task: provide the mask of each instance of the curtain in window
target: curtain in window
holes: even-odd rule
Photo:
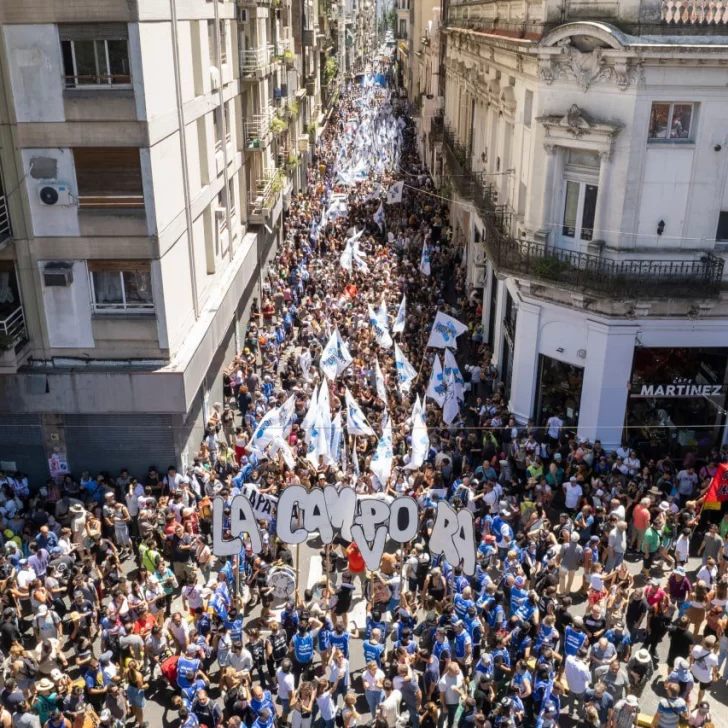
[[[151,276],[149,271],[127,271],[123,272],[124,286],[126,294],[127,305],[151,305],[153,301],[151,287]]]
[[[121,277],[118,272],[110,271],[99,271],[93,273],[93,278],[95,298],[97,305],[123,305],[123,297],[121,283]]]
[[[10,286],[10,272],[0,272],[0,304],[4,304],[6,303],[11,304],[15,302],[15,297]]]

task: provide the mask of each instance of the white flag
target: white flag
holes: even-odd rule
[[[445,396],[445,400],[443,406],[443,421],[449,425],[459,416],[459,404],[454,376],[451,372],[449,377],[445,378],[446,389]]]
[[[412,384],[417,375],[416,371],[405,357],[399,346],[395,343],[394,345],[396,366],[399,386],[401,393],[406,395],[410,392]]]
[[[355,401],[348,388],[346,388],[345,395],[345,399],[347,414],[347,430],[350,435],[357,435],[370,436],[375,434],[374,431],[368,423],[364,414],[356,401]]]
[[[291,395],[279,409],[279,419],[281,430],[281,437],[286,438],[290,433],[295,419],[296,395]]]
[[[389,319],[386,301],[383,294],[380,305],[376,311],[377,318],[382,322],[385,327],[388,327]]]
[[[318,385],[313,391],[309,402],[309,406],[306,414],[300,426],[305,434],[305,438],[306,444],[310,442],[311,431],[316,419],[318,408]]]
[[[384,488],[391,474],[393,463],[392,430],[391,421],[387,415],[382,435],[377,446],[375,453],[370,463],[370,469]]]
[[[427,456],[430,446],[423,406],[420,402],[419,397],[417,397],[412,415],[413,424],[411,437],[412,443],[412,447],[409,462],[405,465],[405,469],[411,470],[415,470],[421,467]]]
[[[381,203],[378,209],[375,213],[373,217],[374,222],[378,225],[381,232],[384,227],[385,218],[384,209],[383,203]]]
[[[290,432],[294,421],[295,411],[295,395],[292,395],[280,406],[271,410],[262,418],[252,436],[247,450],[262,453],[268,445],[277,438],[285,438]]]
[[[299,362],[304,378],[308,378],[308,374],[312,362],[312,358],[310,350],[306,349],[299,355]]]
[[[318,411],[316,420],[311,432],[311,436],[306,455],[306,459],[316,467],[319,465],[319,457],[324,456],[324,463],[328,461],[329,452],[328,445],[328,440],[324,428],[320,411]]]
[[[375,372],[377,396],[386,404],[387,402],[387,397],[386,384],[378,359],[375,359]]]
[[[428,246],[426,242],[423,245],[420,264],[419,269],[423,274],[428,276],[431,274],[430,257],[430,251]]]
[[[450,349],[445,349],[444,366],[444,375],[446,379],[452,372],[457,397],[459,401],[464,402],[464,380],[458,366],[454,355]]]
[[[327,382],[324,380],[321,384],[319,391],[317,403],[317,408],[321,415],[324,429],[327,438],[329,437],[332,425],[329,391]]]
[[[396,204],[402,202],[402,198],[404,185],[404,181],[400,181],[393,184],[389,189],[387,195],[387,204]]]
[[[350,273],[352,272],[353,254],[353,250],[351,246],[347,244],[341,254],[340,259],[340,266]]]
[[[342,417],[341,412],[338,412],[331,425],[331,432],[329,440],[329,455],[332,463],[338,464],[342,453],[343,433]]]
[[[296,459],[290,446],[282,438],[278,437],[273,440],[269,451],[270,457],[274,457],[276,453],[280,452],[286,465],[290,470],[294,470],[296,465]]]
[[[331,335],[322,353],[319,366],[326,376],[332,381],[351,364],[352,358],[345,343],[342,340],[337,327]]]
[[[393,342],[387,328],[386,324],[370,304],[368,307],[368,311],[370,323],[374,332],[375,337],[377,344],[383,348],[387,349],[391,348]]]
[[[432,398],[441,408],[445,400],[445,391],[446,391],[440,358],[437,354],[433,363],[432,372],[428,384],[426,396]]]
[[[450,347],[457,348],[456,338],[463,333],[467,331],[467,326],[455,319],[443,313],[438,311],[427,343],[426,347],[443,348]]]
[[[392,333],[399,333],[403,331],[405,327],[406,307],[406,296],[403,296],[402,300],[400,304],[396,318],[394,323],[392,327]]]

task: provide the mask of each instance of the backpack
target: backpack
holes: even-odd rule
[[[335,719],[335,725],[339,728],[344,728],[344,722],[343,713],[341,708],[340,708],[336,710]]]
[[[33,679],[37,676],[39,671],[39,667],[37,662],[34,657],[27,655],[22,658],[23,665],[23,669],[26,675],[29,679]]]

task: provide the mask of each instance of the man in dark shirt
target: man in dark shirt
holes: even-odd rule
[[[3,621],[0,627],[0,643],[4,654],[8,654],[13,643],[15,642],[22,643],[22,636],[15,622],[15,609],[8,607],[3,611]]]
[[[18,706],[24,699],[23,693],[18,689],[17,684],[14,678],[10,677],[4,681],[6,682],[1,693],[0,691],[0,701],[5,708],[12,714],[16,711]]]
[[[689,622],[687,616],[681,616],[674,625],[668,626],[669,638],[669,648],[667,658],[668,667],[672,670],[675,660],[679,657],[689,659],[694,642],[694,637],[688,628]]]

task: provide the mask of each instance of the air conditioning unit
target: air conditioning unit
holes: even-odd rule
[[[249,19],[249,13],[248,8],[237,6],[237,18],[238,22],[243,23],[247,23]]]
[[[64,262],[51,262],[44,265],[43,272],[43,282],[45,287],[69,287],[73,281],[73,267],[72,263]]]
[[[215,66],[210,66],[210,74],[212,90],[219,90],[221,83],[220,70]]]
[[[39,198],[42,204],[49,206],[70,206],[72,203],[72,197],[69,185],[64,183],[50,183],[39,187],[38,192]]]
[[[215,208],[214,212],[215,220],[216,225],[219,227],[226,222],[226,212],[227,212],[225,208]]]

